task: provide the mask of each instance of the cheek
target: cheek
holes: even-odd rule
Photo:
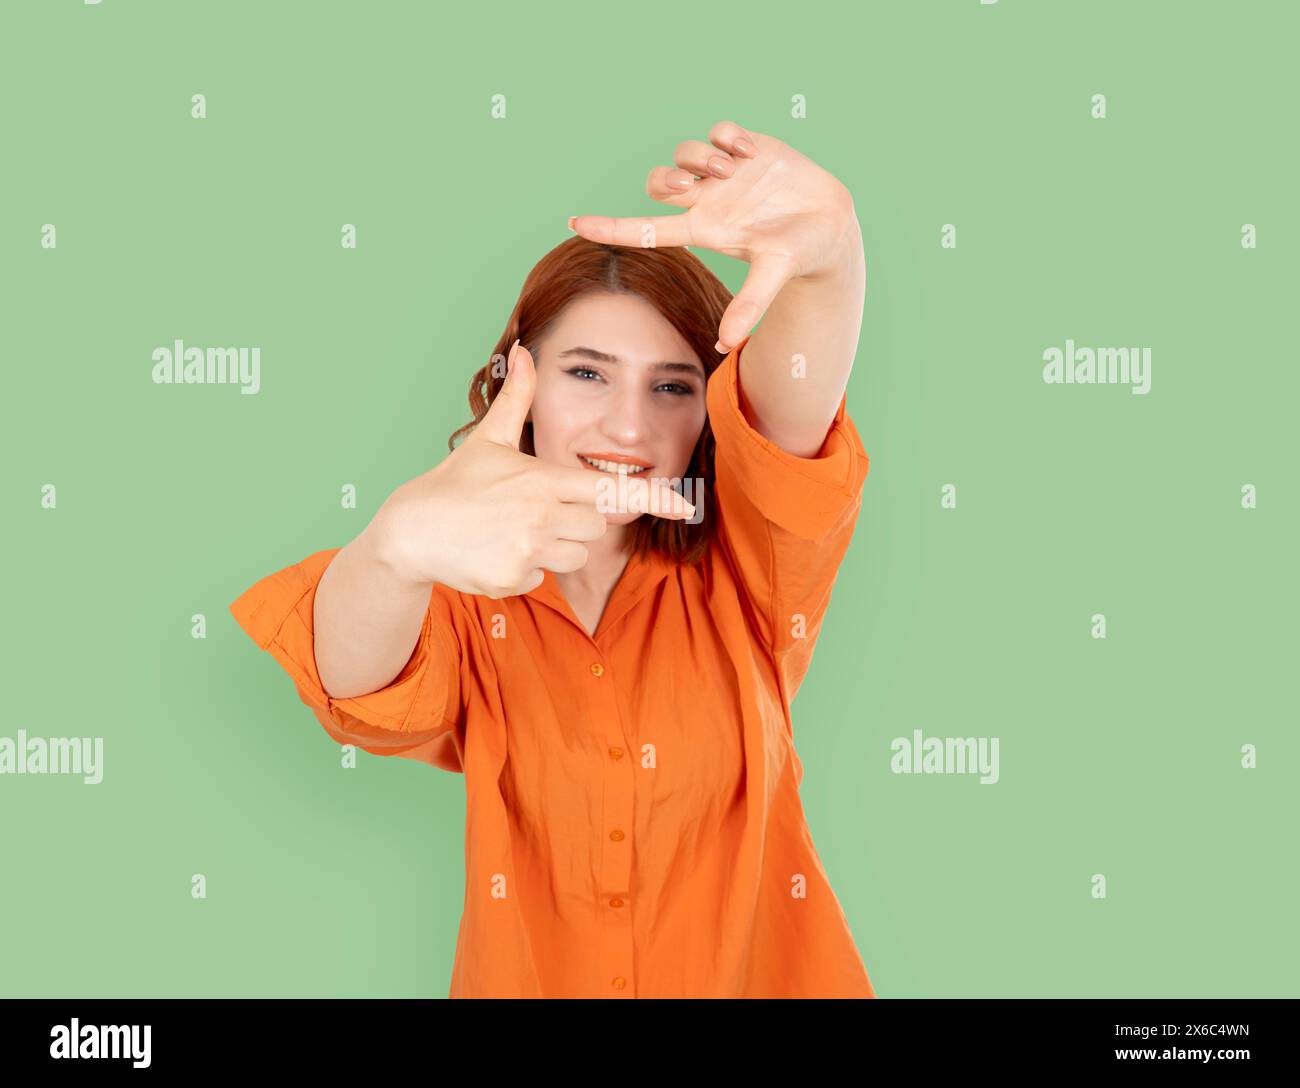
[[[701,433],[707,421],[707,414],[702,400],[697,411],[683,412],[672,421],[670,433],[673,447],[683,464],[688,461],[699,439]]]
[[[580,405],[576,405],[570,400],[544,395],[539,391],[531,408],[534,442],[538,456],[558,459],[564,456],[574,440],[587,424]]]

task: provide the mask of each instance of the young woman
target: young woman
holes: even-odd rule
[[[470,383],[474,422],[452,435],[446,460],[394,490],[358,538],[261,579],[230,606],[240,625],[292,676],[301,697],[336,741],[466,774],[466,888],[450,997],[874,997],[873,987],[809,834],[798,792],[803,770],[793,744],[790,703],[804,676],[856,521],[869,462],[844,400],[865,301],[865,256],[852,198],[841,182],[780,140],[723,121],[649,174],[649,195],[686,213],[647,219],[573,218],[575,232],[531,271],[493,357]],[[701,245],[750,262],[744,288],[734,297],[684,246]]]

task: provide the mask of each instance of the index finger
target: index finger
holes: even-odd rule
[[[602,514],[637,512],[673,519],[688,519],[695,515],[695,507],[661,477],[624,476],[578,468],[550,465],[543,468],[543,474],[555,497],[563,501],[591,503]]]
[[[573,216],[573,225],[576,232],[592,241],[631,247],[650,248],[688,246],[693,244],[688,213],[672,216],[615,218],[590,215]]]

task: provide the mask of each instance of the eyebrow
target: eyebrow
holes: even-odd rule
[[[621,365],[623,360],[617,356],[583,346],[576,346],[561,352],[558,357],[576,356],[604,363]],[[656,371],[689,372],[702,379],[708,378],[699,362],[693,363],[670,361],[661,361],[650,365],[650,369]]]

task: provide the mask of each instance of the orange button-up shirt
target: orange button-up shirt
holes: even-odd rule
[[[806,673],[837,572],[856,522],[869,461],[843,399],[818,456],[801,459],[781,449],[750,426],[738,402],[738,362],[746,337],[708,378],[706,404],[716,442],[714,495],[705,515],[718,518],[716,543],[694,567],[659,557],[629,560],[591,637],[570,608],[552,571],[530,592],[498,600],[435,585],[419,640],[406,667],[386,688],[357,698],[333,699],[323,690],[313,658],[314,589],[338,549],[324,550],[257,582],[230,606],[237,621],[286,671],[331,738],[375,754],[416,759],[466,776],[467,816],[465,896],[450,997],[875,997],[872,984],[810,836],[798,793],[803,771],[793,743],[790,703]]]

